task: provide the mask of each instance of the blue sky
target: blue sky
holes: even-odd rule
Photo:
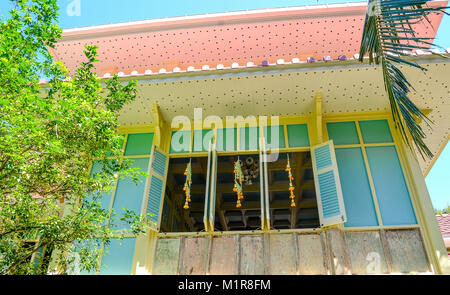
[[[132,0],[59,0],[60,10],[60,25],[63,29],[78,27],[157,18],[241,10],[307,5],[353,2],[360,2],[352,0],[240,0],[176,0],[166,1]],[[435,208],[443,208],[450,204],[450,147],[448,144],[426,178],[426,182]],[[450,48],[450,16],[445,15],[437,33],[435,43],[445,48]],[[0,0],[0,16],[6,16],[11,6],[9,0]]]

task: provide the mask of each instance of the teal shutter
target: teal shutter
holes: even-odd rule
[[[334,148],[333,141],[329,141],[311,148],[311,154],[315,186],[321,226],[327,226],[335,224],[342,223],[347,221],[344,204],[338,169]]]
[[[144,195],[144,204],[142,207],[142,214],[152,214],[149,218],[152,223],[153,223],[152,228],[159,231],[161,220],[161,209],[163,202],[166,183],[166,178],[168,167],[169,159],[168,155],[164,153],[154,146],[153,145],[150,163],[148,171],[149,176],[146,183],[146,187]]]

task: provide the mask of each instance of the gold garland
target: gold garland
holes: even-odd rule
[[[235,176],[234,185],[233,191],[237,193],[237,200],[236,207],[239,208],[242,206],[241,201],[244,198],[242,188],[242,182],[244,179],[240,163],[239,156],[238,159],[234,164],[234,172]]]
[[[189,209],[189,202],[191,201],[190,196],[191,198],[191,187],[192,181],[191,179],[192,175],[191,162],[191,158],[188,164],[184,173],[185,176],[186,174],[186,181],[184,185],[183,189],[185,193],[186,198],[184,206],[184,209]]]
[[[289,158],[289,154],[287,154],[287,165],[285,171],[289,172],[288,173],[289,181],[289,187],[291,203],[291,207],[295,207],[296,206],[295,202],[295,198],[294,191],[295,187],[293,186],[292,182],[294,179],[292,175]]]

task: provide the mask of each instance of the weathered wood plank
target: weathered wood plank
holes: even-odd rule
[[[264,269],[264,260],[263,237],[260,235],[250,235],[248,236],[241,236],[240,241],[240,274],[245,275],[263,275],[265,270]]]
[[[291,274],[297,274],[296,253],[294,237],[292,234],[270,234],[270,274],[284,275]]]
[[[206,263],[208,256],[207,254],[208,242],[206,237],[185,237],[184,242],[183,256],[182,258],[183,262],[181,270],[181,274],[188,275],[202,275],[206,274]]]
[[[320,235],[316,234],[299,234],[297,238],[298,242],[298,258],[299,256],[298,264],[299,274],[312,275],[323,274],[327,274],[327,270],[326,263],[327,265],[326,257],[323,252],[322,244],[321,240]]]
[[[391,262],[392,272],[397,273],[407,273],[428,272],[430,269],[428,261],[419,230],[415,229],[409,230],[390,230],[386,231],[386,239],[391,258]]]
[[[380,233],[377,231],[369,231],[365,232],[345,232],[345,239],[351,263],[351,269],[353,274],[372,274],[387,273],[388,271],[382,244],[380,237]]]
[[[229,275],[236,274],[236,270],[237,258],[236,254],[237,250],[236,238],[232,236],[227,237],[225,236],[223,237],[214,237],[212,241],[212,249],[211,254],[210,269],[209,273],[213,275]]]
[[[158,239],[156,247],[155,257],[153,270],[153,274],[160,275],[166,275],[177,274],[178,270],[180,251],[180,238],[169,238],[165,239]]]
[[[334,228],[330,228],[332,229],[327,230],[327,237],[330,247],[330,252],[332,265],[334,270],[334,274],[340,275],[347,274],[351,273],[350,269],[349,262],[346,256],[346,247],[343,234],[341,230]]]

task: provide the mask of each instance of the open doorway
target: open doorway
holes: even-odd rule
[[[247,155],[242,155],[218,156],[218,162],[216,200],[216,216],[215,221],[217,228],[221,228],[225,231],[250,230],[254,230],[261,229],[261,201],[260,186],[259,163],[259,154],[249,154]],[[233,191],[235,175],[234,174],[234,163],[239,160],[242,163],[241,167],[244,177],[244,181],[242,181],[242,189],[244,197],[241,201],[241,206],[237,207],[237,194]]]
[[[267,172],[268,210],[271,229],[289,229],[316,228],[320,226],[316,195],[311,160],[311,156],[309,152],[278,153],[278,158],[274,161],[267,163]],[[214,227],[214,231],[234,231],[257,230],[262,228],[261,214],[263,203],[261,195],[260,172],[260,161],[259,154],[242,154],[240,155],[223,155],[217,157],[217,172]],[[177,158],[172,158],[169,162],[166,191],[162,211],[161,232],[200,232],[205,230],[204,220],[205,212],[205,194],[207,185],[208,165],[208,157]],[[233,191],[235,176],[234,171],[235,163],[239,159],[244,179],[242,183],[243,198],[238,207],[237,194]],[[183,188],[186,180],[184,173],[190,160],[192,173],[191,200],[187,209],[183,208],[186,198]],[[290,196],[290,186],[289,175],[286,170],[288,157],[290,163],[295,207],[292,202]]]
[[[272,162],[267,163],[268,176],[269,206],[271,229],[287,229],[316,228],[320,226],[312,166],[310,152],[293,152],[291,153],[280,153],[277,160]],[[290,162],[291,172],[293,179],[291,182],[294,188],[293,190],[295,207],[291,206],[289,176],[286,170],[288,157]]]
[[[171,158],[169,163],[165,194],[163,205],[161,223],[161,232],[199,232],[205,230],[203,219],[204,215],[205,201],[205,196],[207,168],[208,157],[191,157],[189,158]],[[192,176],[191,195],[188,209],[184,208],[186,197],[183,189],[186,179],[185,170],[190,160],[191,162]]]

